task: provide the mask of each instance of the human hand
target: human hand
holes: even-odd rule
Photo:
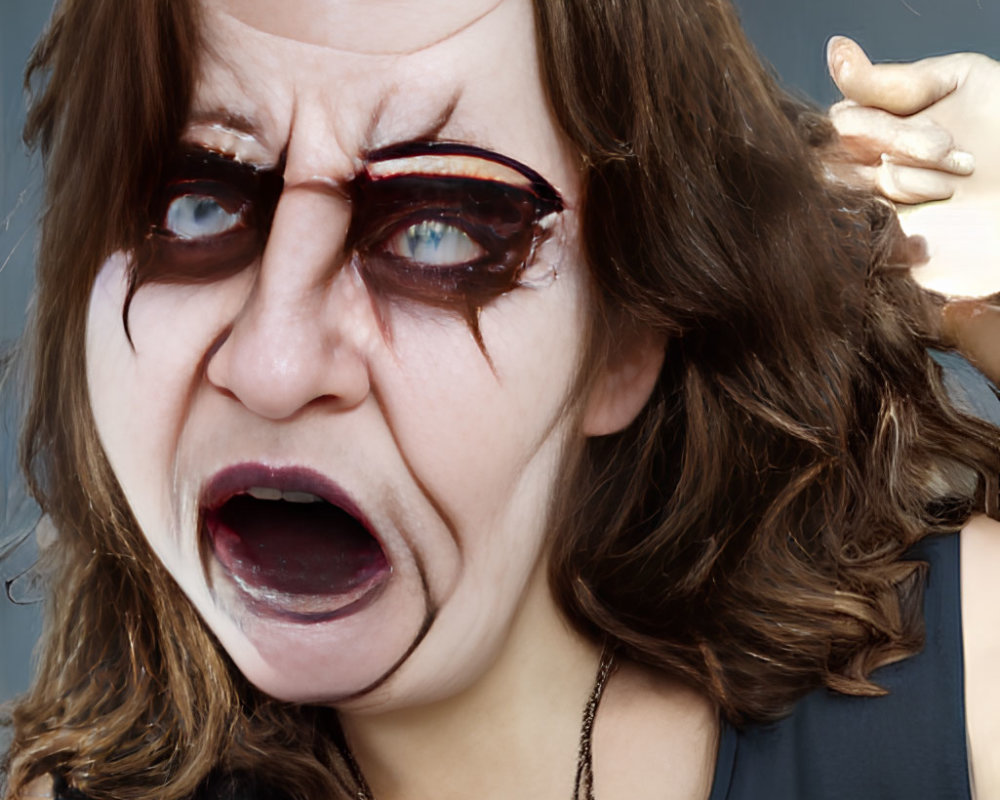
[[[954,54],[906,64],[872,64],[856,42],[836,36],[828,44],[827,53],[831,74],[846,99],[831,109],[831,118],[841,135],[846,159],[832,171],[853,183],[874,189],[898,203],[917,204],[899,207],[902,224],[907,233],[925,238],[929,259],[912,273],[922,285],[948,295],[981,296],[1000,291],[1000,149],[994,144],[1000,136],[1000,64],[979,54]],[[952,198],[946,203],[927,202]]]
[[[974,54],[958,54],[908,63],[873,64],[858,44],[846,37],[835,36],[827,44],[827,57],[830,73],[845,99],[830,108],[830,117],[839,134],[845,165],[855,169],[850,182],[876,190],[895,202],[911,204],[950,198],[955,190],[954,176],[972,175],[976,161],[968,150],[957,147],[952,133],[963,126],[954,120],[939,121],[935,117],[943,100],[966,86],[975,62],[981,58],[996,68],[994,62]]]
[[[1000,149],[995,144],[1000,133],[1000,64],[980,54],[956,54],[905,64],[873,64],[856,43],[844,37],[833,37],[827,45],[829,72],[846,98],[831,109],[831,119],[838,130],[847,160],[840,169],[851,170],[849,181],[878,191],[898,204],[905,232],[925,238],[929,260],[912,271],[915,278],[924,286],[953,297],[942,309],[941,333],[944,343],[958,348],[996,383],[1000,383]]]

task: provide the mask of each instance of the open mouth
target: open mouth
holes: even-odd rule
[[[241,465],[224,470],[208,484],[201,506],[203,531],[212,554],[228,576],[259,610],[304,621],[323,621],[358,611],[377,595],[392,573],[385,552],[358,510],[340,489],[318,474],[303,469],[273,469],[257,465]]]

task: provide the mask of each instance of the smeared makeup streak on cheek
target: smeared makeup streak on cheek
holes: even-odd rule
[[[520,290],[543,290],[553,285],[558,278],[565,250],[565,236],[562,225],[557,222],[552,227],[536,235],[524,264],[515,263],[501,270],[467,275],[458,286],[452,276],[421,272],[413,277],[412,283],[402,285],[398,271],[387,274],[358,265],[358,269],[370,292],[374,313],[384,341],[392,350],[394,342],[392,320],[393,312],[397,310],[412,314],[441,312],[458,318],[464,322],[477,347],[493,373],[497,373],[481,329],[481,315],[486,308],[500,298]]]
[[[432,508],[436,516],[443,524],[460,557],[462,556],[462,540],[458,533],[458,528],[452,516],[433,493],[422,476],[418,472],[407,454],[409,450],[399,432],[398,424],[390,406],[386,403],[377,384],[371,391],[382,416],[386,420],[394,443],[410,478],[424,499]],[[416,553],[415,559],[426,586],[426,577],[422,569],[423,559]],[[402,519],[405,515],[405,511],[397,506],[395,512]]]
[[[438,615],[439,610],[436,604],[432,600],[427,578],[426,567],[419,553],[415,553],[416,568],[421,580],[421,587],[426,611],[424,619],[420,628],[412,642],[400,658],[379,677],[366,687],[354,693],[328,701],[332,705],[348,702],[364,697],[382,686],[394,676],[396,672],[400,669],[425,639]]]

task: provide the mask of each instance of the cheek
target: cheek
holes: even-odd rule
[[[545,511],[565,440],[574,423],[570,400],[580,361],[585,317],[581,281],[570,271],[542,288],[519,288],[482,311],[481,325],[487,356],[480,351],[464,323],[456,319],[429,321],[415,314],[395,313],[392,318],[393,341],[392,369],[377,370],[382,404],[397,444],[411,470],[459,531],[511,528],[511,520],[524,513],[536,521]],[[516,529],[533,536],[537,523]]]
[[[130,345],[122,317],[128,279],[127,258],[117,253],[104,264],[95,282],[89,302],[86,338],[86,370],[90,400],[101,444],[130,505],[152,545],[170,566],[161,542],[176,526],[178,510],[173,507],[172,485],[177,442],[192,392],[208,351],[222,325],[226,294],[236,294],[235,279],[223,289],[147,285],[134,296],[129,315]]]
[[[86,371],[91,405],[101,442],[121,483],[128,484],[126,478],[135,472],[125,468],[142,446],[138,416],[141,400],[140,366],[128,343],[122,320],[122,310],[127,287],[127,269],[125,255],[117,254],[104,264],[96,279],[89,302],[86,337]]]

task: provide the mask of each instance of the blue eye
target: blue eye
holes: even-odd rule
[[[234,230],[244,223],[243,209],[230,212],[216,198],[207,195],[185,194],[174,199],[167,208],[164,223],[165,231],[180,239],[195,240],[208,238]]]
[[[387,251],[393,255],[421,264],[432,266],[455,266],[468,263],[484,256],[484,249],[470,238],[460,227],[438,220],[425,220],[406,227],[391,237],[386,244]]]

